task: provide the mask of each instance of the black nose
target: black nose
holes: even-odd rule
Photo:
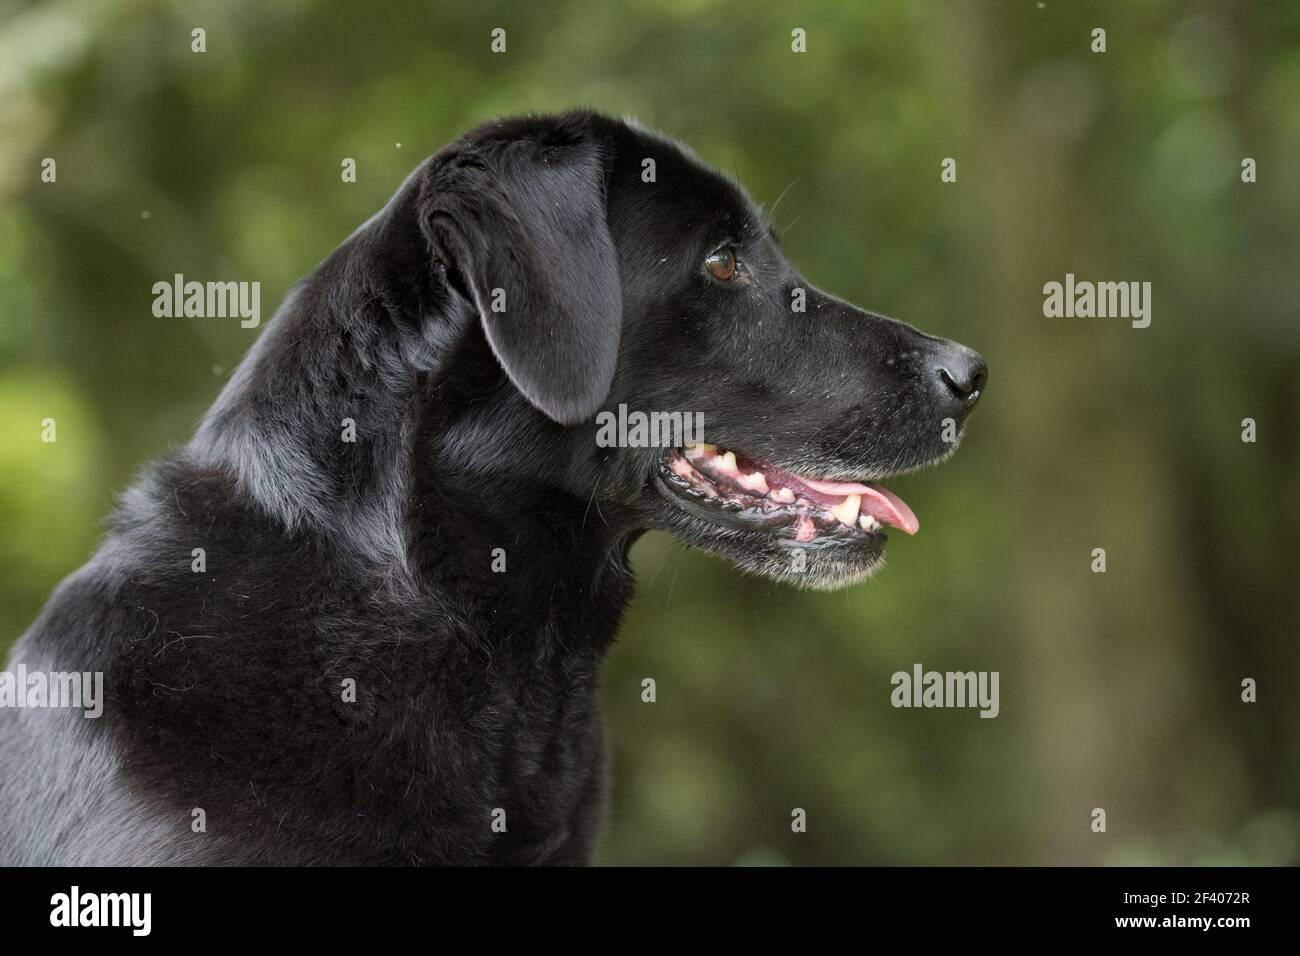
[[[981,356],[973,350],[956,343],[946,343],[935,356],[931,366],[949,396],[958,403],[964,411],[969,411],[975,406],[984,391],[987,379],[987,367]]]

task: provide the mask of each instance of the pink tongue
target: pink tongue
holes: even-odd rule
[[[861,483],[825,481],[800,477],[801,481],[810,488],[825,494],[840,496],[851,494],[857,494],[861,495],[870,494],[871,489]]]
[[[839,496],[854,494],[861,496],[861,513],[865,513],[882,523],[899,529],[910,535],[916,534],[919,529],[919,521],[909,506],[895,494],[880,486],[849,482],[835,482],[801,478],[802,482],[810,488],[824,494]]]

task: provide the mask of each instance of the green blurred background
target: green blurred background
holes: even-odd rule
[[[255,335],[234,321],[153,318],[151,284],[173,276],[261,281],[264,310],[386,200],[413,166],[463,130],[496,115],[583,105],[631,116],[684,140],[770,205],[789,187],[777,213],[790,257],[822,288],[982,350],[992,382],[961,453],[946,467],[894,483],[922,517],[920,536],[892,542],[890,567],[871,583],[840,593],[804,593],[750,579],[657,533],[638,543],[639,590],[607,669],[605,700],[612,754],[610,813],[599,860],[609,863],[1295,863],[1300,856],[1300,703],[1295,598],[1300,560],[1300,4],[1163,2],[655,3],[180,3],[59,1],[4,7],[0,40],[0,653],[26,628],[54,584],[89,556],[111,500],[143,462],[185,439]],[[999,670],[1002,715],[891,709],[889,676],[918,662],[934,670]],[[1152,281],[1153,324],[1043,318],[1041,286],[1069,272],[1083,279]],[[1242,678],[1259,680],[1259,703],[1240,702]],[[1107,809],[1108,833],[1090,832],[1091,808]],[[958,182],[940,183],[942,158],[958,160]],[[58,420],[57,444],[38,440],[44,417]],[[489,52],[492,28],[507,29],[507,53]],[[57,159],[58,183],[40,182],[42,158]],[[191,28],[207,30],[207,53],[190,52]],[[340,181],[342,158],[357,159],[358,183]],[[657,679],[658,702],[641,703],[642,678]],[[1107,53],[1089,52],[1095,26],[1107,29]],[[1258,183],[1240,182],[1245,156],[1258,161]],[[1108,573],[1089,571],[1095,547],[1107,549]],[[807,30],[808,53],[790,52],[794,27]],[[807,833],[790,832],[794,807],[808,811]],[[1258,442],[1240,441],[1244,417],[1258,421]]]

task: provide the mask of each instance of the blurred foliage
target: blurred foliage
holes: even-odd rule
[[[636,546],[641,586],[605,676],[613,793],[601,860],[611,863],[1288,863],[1300,859],[1300,712],[1294,590],[1300,563],[1300,268],[1300,5],[1217,2],[928,2],[731,4],[692,0],[364,4],[52,0],[0,9],[0,651],[26,627],[53,586],[93,550],[98,520],[141,463],[183,440],[255,335],[234,322],[154,319],[151,284],[174,274],[261,280],[266,308],[384,202],[414,165],[463,130],[496,115],[583,105],[634,116],[685,141],[776,209],[787,250],[813,282],[852,300],[978,347],[990,361],[992,386],[960,455],[943,468],[896,483],[923,518],[918,538],[893,541],[890,567],[870,584],[835,594],[802,593],[754,580],[656,534]],[[920,661],[928,668],[1000,670],[1002,715],[891,709],[889,675]],[[1153,325],[1043,318],[1041,286],[1065,276],[1153,282]],[[1242,677],[1259,679],[1259,704],[1239,702]],[[1091,808],[1107,808],[1109,833],[1089,832]],[[1089,573],[1092,548],[1108,549],[1108,574]],[[1240,183],[1243,156],[1258,160],[1259,183]],[[58,184],[40,183],[40,161],[57,158]],[[508,53],[489,53],[492,28],[507,29]],[[940,183],[939,162],[957,158],[958,183]],[[1094,26],[1108,29],[1108,52],[1088,51]],[[358,183],[340,182],[342,157],[357,158]],[[808,53],[791,53],[791,28],[808,30]],[[44,417],[58,419],[58,443],[39,442]],[[791,833],[791,808],[808,810],[808,833]],[[1241,443],[1240,420],[1257,419],[1259,442]],[[640,702],[644,676],[657,679],[658,703]],[[208,53],[190,52],[194,26],[206,28]]]

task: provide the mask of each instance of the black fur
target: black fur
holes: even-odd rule
[[[954,447],[939,437],[943,417],[961,422],[984,382],[975,353],[833,299],[806,284],[786,260],[761,214],[735,185],[662,137],[592,113],[493,122],[461,138],[421,166],[382,211],[331,254],[282,307],[182,453],[154,467],[124,498],[100,554],[61,586],[10,659],[55,669],[105,672],[110,697],[102,721],[55,714],[37,723],[0,711],[0,863],[583,863],[589,858],[601,814],[603,766],[597,675],[633,586],[625,555],[642,530],[660,528],[757,572],[783,579],[790,535],[708,519],[677,502],[663,487],[663,449],[598,448],[591,417],[602,408],[703,411],[709,440],[826,479],[873,479],[940,460]],[[816,542],[819,586],[853,581],[878,565],[884,537]],[[705,255],[730,242],[746,267],[744,282],[720,283],[700,267]],[[807,314],[790,312],[794,288],[807,289]],[[193,548],[206,549],[206,573],[191,571]],[[356,442],[341,441],[344,418],[355,421]],[[656,160],[655,182],[642,181],[643,159]],[[67,773],[43,774],[37,766],[62,760]],[[493,290],[504,291],[505,313],[491,312]],[[356,703],[343,701],[343,681],[356,681]],[[206,814],[206,832],[193,832],[194,808]],[[491,828],[496,809],[505,811],[506,832]],[[498,547],[508,563],[504,574],[491,567]],[[954,368],[969,387],[954,393]]]

